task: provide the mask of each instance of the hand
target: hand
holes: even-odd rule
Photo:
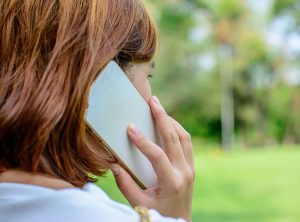
[[[125,170],[118,165],[113,165],[112,169],[118,186],[120,190],[132,206],[140,205],[157,210],[163,215],[173,217],[179,217],[191,222],[192,193],[195,174],[193,156],[193,147],[190,136],[186,130],[177,122],[168,115],[155,96],[150,99],[149,103],[164,144],[164,150],[159,147],[147,139],[139,130],[136,126],[132,125],[128,127],[128,136],[143,154],[148,158],[152,165],[157,176],[158,182],[157,186],[142,190]]]

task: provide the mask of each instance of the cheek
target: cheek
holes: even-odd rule
[[[150,84],[148,78],[135,78],[133,81],[133,83],[134,85],[144,98],[147,102],[149,101],[152,95],[152,92]]]

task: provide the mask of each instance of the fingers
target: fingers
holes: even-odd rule
[[[136,126],[132,125],[130,125],[128,129],[128,135],[136,147],[149,159],[156,174],[158,179],[158,182],[163,186],[167,186],[174,181],[174,173],[173,168],[168,158],[163,150],[155,144],[148,140]]]
[[[186,161],[191,167],[194,173],[194,164],[193,149],[193,145],[192,143],[190,134],[174,119],[171,116],[170,118],[174,125],[176,131],[179,137],[180,142],[182,146],[183,151]]]
[[[164,149],[172,164],[177,164],[181,163],[184,159],[183,153],[180,142],[179,137],[176,131],[172,122],[169,118],[166,112],[162,106],[157,98],[158,97],[153,96],[150,100],[149,105],[150,103],[151,110],[156,121],[157,126],[160,133],[162,137],[162,139],[164,143]]]
[[[132,206],[136,206],[144,202],[144,199],[147,198],[144,194],[142,190],[136,183],[129,174],[129,173],[120,166],[118,164],[114,164],[113,166],[112,164],[111,170],[113,173],[118,187],[122,193]]]

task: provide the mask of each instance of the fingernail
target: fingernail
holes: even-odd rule
[[[129,130],[132,134],[137,136],[138,135],[142,132],[133,124],[130,124],[129,126]]]
[[[117,176],[116,175],[120,174],[120,172],[119,168],[115,167],[114,166],[111,170],[113,174],[113,175]]]
[[[155,96],[153,96],[152,99],[153,100],[155,104],[160,105],[160,103],[157,97]]]

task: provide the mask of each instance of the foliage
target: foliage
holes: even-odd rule
[[[146,1],[153,13],[157,22],[160,35],[159,48],[156,59],[156,69],[154,73],[155,78],[152,83],[155,94],[159,96],[171,115],[177,119],[190,131],[193,136],[200,137],[204,140],[214,142],[220,142],[222,133],[221,120],[221,81],[220,74],[222,69],[230,63],[233,67],[233,83],[229,86],[233,92],[234,104],[235,133],[237,143],[249,146],[254,146],[282,143],[299,143],[300,130],[297,109],[299,105],[299,90],[297,85],[286,82],[285,71],[292,64],[296,64],[295,60],[291,61],[279,52],[274,52],[266,37],[266,32],[273,21],[280,18],[284,15],[289,15],[296,25],[299,20],[299,2],[295,0],[276,0],[265,16],[265,20],[258,24],[255,11],[251,10],[246,0],[194,0],[160,1]],[[225,57],[220,57],[219,48],[223,45],[227,45],[232,49],[233,55]]]
[[[273,11],[274,14],[280,16],[290,16],[293,21],[293,25],[289,28],[292,30],[298,30],[296,31],[300,32],[300,15],[299,13],[300,5],[299,1],[295,0],[274,0]]]

